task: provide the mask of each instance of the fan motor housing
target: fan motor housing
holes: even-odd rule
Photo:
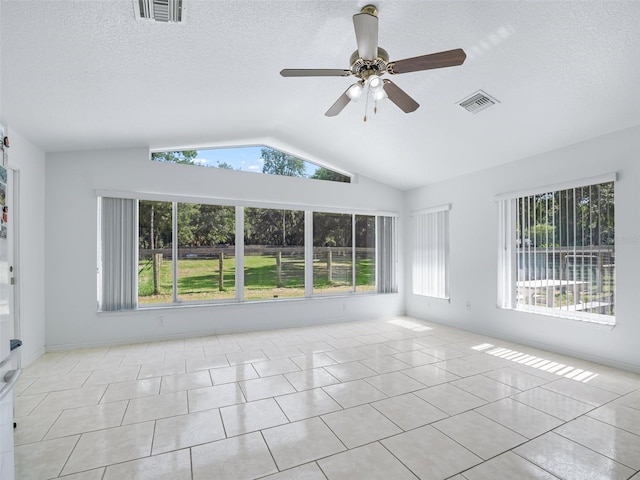
[[[382,75],[387,71],[387,67],[389,60],[389,56],[386,50],[378,46],[378,54],[376,58],[372,60],[366,60],[361,58],[357,50],[350,56],[350,69],[353,75],[364,80],[365,80],[372,75]]]

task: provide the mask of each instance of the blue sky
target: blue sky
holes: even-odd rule
[[[195,160],[198,164],[217,167],[219,163],[225,162],[233,166],[234,170],[239,170],[253,172],[262,173],[263,161],[261,158],[261,150],[264,146],[252,146],[248,147],[222,148],[202,150],[197,150],[198,154]],[[305,161],[306,175],[312,175],[318,167],[315,165]]]

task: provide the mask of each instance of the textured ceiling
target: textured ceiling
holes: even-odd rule
[[[405,114],[387,100],[363,123],[364,102],[350,103],[338,117],[327,118],[323,114],[352,82],[352,78],[281,78],[281,68],[346,68],[356,44],[351,17],[368,2],[350,1],[185,0],[185,23],[177,25],[134,20],[132,0],[37,1],[0,0],[1,32],[1,119],[45,151],[54,151],[141,146],[168,148],[266,143],[299,156],[407,189],[523,158],[603,134],[640,124],[640,2],[458,1],[379,0],[379,43],[395,60],[462,47],[469,55],[462,66],[394,76],[393,81],[421,104],[417,112]],[[481,88],[501,102],[474,116],[456,103]]]

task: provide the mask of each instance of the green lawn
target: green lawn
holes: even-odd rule
[[[245,256],[245,299],[287,298],[304,296],[304,257],[282,258],[280,281],[279,282],[275,255]],[[218,259],[178,259],[178,288],[179,298],[185,301],[235,299],[235,257],[224,258],[222,288],[220,288]],[[139,264],[139,304],[170,303],[172,299],[172,262],[168,260],[164,261],[160,272],[160,291],[158,295],[153,295],[153,269],[151,261],[142,260]],[[350,291],[351,281],[351,264],[334,258],[332,265],[333,281],[329,283],[326,260],[314,262],[314,292]],[[375,266],[372,258],[356,259],[356,291],[372,291],[375,287]]]

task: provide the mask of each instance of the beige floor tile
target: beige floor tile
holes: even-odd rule
[[[238,383],[243,392],[247,401],[257,400],[295,392],[296,391],[283,375],[279,375],[239,382]]]
[[[316,463],[307,464],[292,468],[279,473],[265,477],[261,480],[326,480],[327,478],[320,469]]]
[[[61,437],[114,427],[121,425],[124,414],[128,404],[127,401],[116,402],[89,406],[70,409],[63,411],[57,420],[48,432],[45,439],[49,439]]]
[[[130,400],[126,413],[122,422],[123,425],[179,415],[188,413],[187,398],[187,392],[184,391],[167,394],[161,394],[156,396],[144,397]]]
[[[413,392],[418,396],[446,413],[450,415],[455,415],[463,412],[483,405],[488,402],[470,393],[449,384],[444,384]]]
[[[271,360],[283,358],[288,358],[302,355],[302,352],[292,344],[290,345],[283,345],[271,348],[263,348],[262,350],[265,355]]]
[[[273,473],[278,471],[261,433],[256,432],[215,442],[192,448],[192,458],[193,480],[212,480],[212,472],[215,472],[216,477],[221,479],[250,480]]]
[[[160,391],[161,377],[149,378],[150,379],[128,381],[109,384],[100,402],[100,403],[104,403],[128,399],[157,395]]]
[[[353,362],[364,359],[369,358],[366,354],[354,348],[343,348],[345,349],[331,350],[324,352],[325,354],[333,360],[338,363],[348,363]]]
[[[185,449],[135,460],[107,467],[103,480],[121,480],[125,479],[146,480],[191,480],[191,463],[189,450]]]
[[[221,414],[227,436],[231,437],[258,430],[288,423],[288,419],[273,398],[259,400],[226,407],[219,409]]]
[[[264,377],[276,375],[280,375],[286,373],[300,371],[300,369],[290,358],[279,358],[262,362],[257,362],[252,364],[260,377]]]
[[[617,403],[614,402],[593,410],[587,415],[629,432],[640,435],[640,411],[629,406]]]
[[[19,446],[15,446],[15,461],[16,479],[23,480],[43,480],[58,476],[75,446],[80,436],[71,436],[68,437]]]
[[[324,415],[321,418],[346,446],[350,449],[403,432],[402,430],[372,406],[367,404],[336,412]]]
[[[213,381],[214,385],[218,385],[259,378],[257,373],[251,364],[239,364],[234,366],[215,368],[210,370],[210,374]]]
[[[14,430],[14,444],[19,445],[41,441],[52,426],[61,414],[61,411],[44,411],[39,413],[34,413],[28,416],[17,418],[15,419],[17,426]]]
[[[310,339],[307,343],[301,344],[295,346],[304,354],[313,354],[327,352],[334,349],[327,343],[321,340],[313,340],[312,337],[306,337]]]
[[[351,480],[360,478],[370,480],[417,480],[416,476],[407,469],[404,465],[379,443],[374,443],[332,456],[318,461],[318,463],[326,474],[329,480]]]
[[[593,406],[540,387],[536,387],[511,397],[512,399],[525,404],[561,419],[567,421],[577,417],[594,409]]]
[[[349,362],[347,363],[340,363],[340,364],[323,367],[330,374],[342,382],[347,382],[377,375],[377,372],[365,366],[359,362]]]
[[[634,472],[629,468],[557,434],[549,432],[515,449],[514,452],[551,473],[565,480],[605,479],[610,480],[617,480],[628,479]]]
[[[325,392],[321,388],[280,396],[275,399],[288,418],[291,422],[325,414],[343,409],[338,403],[337,403]]]
[[[122,356],[112,356],[110,357],[105,357],[97,359],[84,360],[78,363],[70,372],[77,372],[107,370],[113,371],[118,369],[122,361]]]
[[[38,394],[34,394],[30,395],[25,394],[17,396],[15,400],[15,410],[14,414],[16,418],[26,416],[32,413],[33,411],[48,394],[46,393],[42,393]]]
[[[212,382],[208,370],[200,371],[176,374],[162,377],[160,393],[170,393],[189,390],[199,388],[212,386]]]
[[[225,355],[215,355],[211,356],[207,356],[202,358],[186,359],[186,371],[188,372],[197,371],[229,366],[228,362]]]
[[[81,372],[58,375],[48,375],[45,377],[40,377],[27,388],[23,392],[24,395],[29,395],[39,393],[43,393],[61,391],[73,389],[80,389],[89,376],[91,372]]]
[[[368,383],[389,396],[396,396],[425,388],[423,384],[408,376],[407,376],[400,372],[389,373],[375,376],[363,379]]]
[[[460,377],[447,371],[432,365],[425,365],[401,370],[402,373],[422,383],[427,386],[433,386],[445,383],[450,381],[459,379]]]
[[[103,480],[103,477],[105,470],[104,466],[103,468],[100,468],[78,473],[69,475],[65,475],[64,477],[58,477],[64,480]]]
[[[440,480],[450,477],[479,463],[483,460],[431,426],[428,425],[381,441],[386,448],[407,467],[422,480]]]
[[[461,479],[474,480],[487,480],[506,479],[529,480],[557,480],[557,477],[554,476],[530,462],[511,452],[506,452],[464,472],[464,476],[460,476]]]
[[[354,347],[359,351],[371,358],[382,357],[388,357],[391,355],[399,353],[398,350],[392,348],[386,345],[385,346],[382,342],[378,342],[374,344],[369,344],[364,346],[358,347]],[[381,341],[384,341],[383,337],[379,337]],[[360,337],[361,341],[364,337]]]
[[[508,398],[506,398],[475,409],[475,411],[528,438],[534,438],[564,423],[563,421],[559,419],[527,405]]]
[[[211,356],[224,355],[230,353],[242,352],[242,350],[237,343],[229,342],[225,342],[227,343],[206,345],[205,344],[204,349],[205,354],[207,357]]]
[[[410,367],[409,365],[391,356],[377,356],[372,358],[361,360],[360,363],[370,368],[379,374],[384,374],[406,369]]]
[[[548,381],[539,377],[508,367],[484,373],[483,375],[492,379],[523,391],[526,390],[531,389],[544,384],[548,382]]]
[[[528,439],[489,419],[473,411],[469,411],[434,423],[433,426],[449,437],[484,459],[493,457],[527,441]]]
[[[587,382],[587,385],[595,387],[622,395],[632,392],[640,388],[640,378],[636,379],[626,378],[628,377],[618,376],[614,373],[600,373]]]
[[[160,364],[164,362],[165,354],[164,352],[156,352],[150,353],[142,352],[138,352],[125,355],[122,361],[121,366],[130,366],[150,364]]]
[[[165,363],[149,364],[142,364],[138,377],[139,380],[148,378],[159,377],[181,373],[186,373],[186,360],[179,360]]]
[[[628,432],[587,416],[583,416],[557,428],[554,432],[610,458],[635,470],[640,470],[640,436]]]
[[[233,365],[253,363],[258,362],[267,361],[268,359],[260,349],[255,351],[244,351],[231,353],[227,353],[226,355],[229,365]]]
[[[299,356],[291,357],[291,359],[300,369],[304,370],[311,369],[315,369],[326,366],[330,365],[334,365],[337,363],[330,357],[324,353],[314,353],[316,354],[303,355]]]
[[[490,366],[484,365],[476,361],[469,360],[468,358],[460,358],[442,361],[434,364],[436,366],[461,377],[466,377],[487,372],[496,368],[504,367],[503,365],[497,366]]]
[[[571,379],[564,378],[553,382],[548,383],[541,387],[546,389],[566,396],[590,405],[596,406],[600,406],[613,400],[621,395],[611,392]]]
[[[416,367],[424,365],[432,364],[440,361],[440,359],[418,350],[410,350],[412,351],[402,352],[391,356],[405,363],[411,367]]]
[[[225,433],[218,408],[204,411],[157,420],[154,434],[152,454],[154,455],[166,452],[211,442],[225,438]]]
[[[383,393],[363,380],[355,380],[355,381],[326,386],[321,388],[327,393],[344,408],[348,408],[383,399],[388,397]]]
[[[136,380],[139,373],[140,367],[138,366],[124,366],[126,367],[113,368],[115,369],[97,370],[92,372],[83,386],[101,385]]]
[[[64,467],[63,474],[70,474],[144,457],[150,455],[154,426],[154,422],[139,423],[83,434]]]
[[[371,403],[371,405],[405,431],[429,424],[447,417],[447,414],[415,395],[409,393]]]
[[[50,411],[55,410],[60,410],[98,404],[104,393],[108,385],[95,385],[97,386],[84,387],[76,389],[52,392],[47,395],[34,410],[34,412]]]
[[[346,450],[344,446],[340,441],[323,422],[319,417],[304,420],[264,430],[262,432],[272,454],[279,469],[286,469]]]
[[[316,368],[285,374],[285,378],[292,384],[297,391],[300,391],[317,388],[340,383],[340,381],[322,368]]]
[[[235,383],[228,383],[230,384],[216,385],[209,387],[201,388],[188,391],[188,405],[190,413],[200,411],[213,409],[245,402],[244,396],[239,386]]]
[[[451,384],[487,401],[492,402],[518,393],[522,390],[515,388],[482,375],[477,375],[450,382]]]

